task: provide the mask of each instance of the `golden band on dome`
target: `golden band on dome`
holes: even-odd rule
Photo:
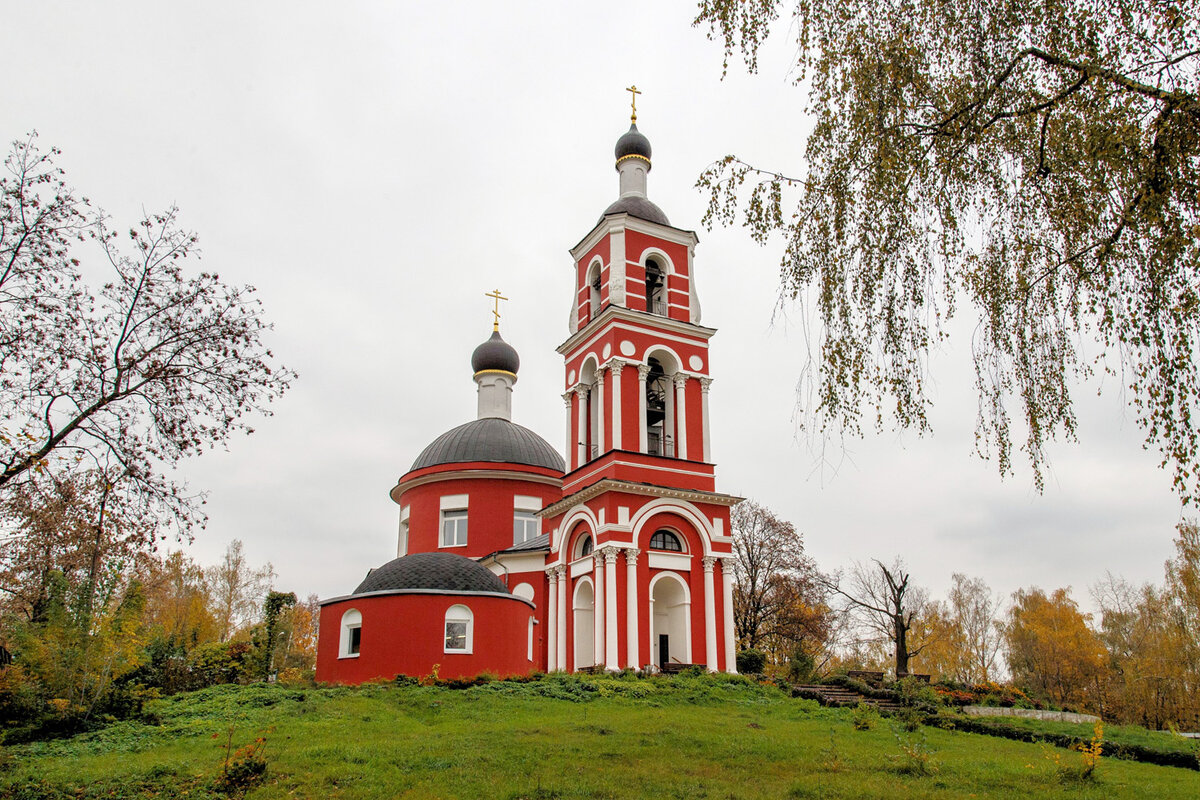
[[[644,161],[648,164],[652,163],[649,158],[645,156],[638,154],[628,154],[623,156],[622,156],[616,160],[616,164],[620,164],[623,160],[634,158],[640,159]]]
[[[476,377],[480,375],[494,374],[510,376],[515,379],[517,377],[516,373],[507,370],[497,369],[483,369],[485,370],[480,370],[474,373]]]

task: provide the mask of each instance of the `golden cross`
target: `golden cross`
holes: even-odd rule
[[[636,123],[636,95],[643,93],[637,89],[636,85],[633,85],[625,90],[631,92],[631,123]]]
[[[494,299],[495,305],[493,313],[494,315],[494,325],[493,330],[498,332],[499,326],[500,313],[499,310],[499,304],[501,300],[507,300],[510,298],[503,297],[499,289],[497,289],[490,293],[485,293],[486,296]]]

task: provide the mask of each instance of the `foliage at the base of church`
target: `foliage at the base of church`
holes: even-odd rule
[[[3,579],[41,582],[22,593],[9,593],[0,606],[1,653],[9,663],[0,666],[0,734],[5,742],[67,735],[118,719],[141,715],[148,699],[219,684],[271,680],[292,684],[310,681],[315,661],[317,609],[314,597],[298,602],[293,594],[270,591],[271,567],[253,568],[243,559],[240,542],[232,543],[222,563],[205,569],[178,551],[165,556],[143,553],[134,558],[96,558],[102,580],[90,581],[92,559],[65,556],[43,570],[18,571],[11,561],[5,564]]]

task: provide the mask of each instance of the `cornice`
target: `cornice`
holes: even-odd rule
[[[699,241],[697,234],[693,231],[667,226],[641,219],[624,212],[616,214],[606,215],[573,247],[569,251],[574,263],[578,262],[579,258],[598,243],[606,234],[630,230],[659,238],[681,246],[694,247]]]
[[[732,507],[746,498],[719,493],[657,486],[611,479],[604,479],[566,497],[536,513],[538,517],[545,519],[556,515],[607,492],[616,492],[654,497],[662,497],[692,502],[700,502]]]
[[[560,488],[563,483],[562,479],[535,473],[521,472],[514,470],[482,469],[468,469],[464,470],[450,470],[431,473],[407,480],[401,479],[389,493],[396,502],[402,493],[415,487],[448,480],[463,479],[494,479],[522,481],[546,484]]]
[[[556,348],[556,352],[563,355],[579,346],[580,343],[601,332],[613,319],[640,327],[645,326],[648,333],[665,330],[704,341],[709,340],[718,330],[688,322],[684,322],[655,314],[610,304],[604,307],[600,313]]]

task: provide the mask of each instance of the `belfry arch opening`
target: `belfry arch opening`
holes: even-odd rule
[[[595,319],[599,314],[601,305],[602,287],[601,266],[599,262],[594,262],[588,271],[587,276],[587,284],[589,307],[589,321]]]
[[[674,372],[673,365],[668,366],[659,357],[651,356],[647,361],[649,369],[645,382],[646,400],[646,413],[645,426],[647,435],[646,450],[647,454],[671,457],[675,456],[674,439],[674,396],[672,380]]]
[[[646,307],[647,312],[663,316],[668,315],[667,301],[666,270],[660,260],[654,257],[646,259],[645,273]]]

